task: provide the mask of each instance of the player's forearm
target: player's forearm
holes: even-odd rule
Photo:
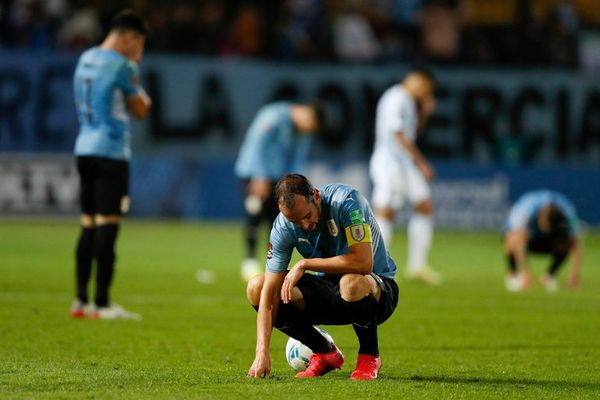
[[[579,276],[581,271],[582,251],[582,247],[579,239],[575,239],[574,243],[570,251],[571,265],[571,275]]]
[[[348,253],[343,255],[327,258],[315,258],[303,260],[302,265],[304,269],[316,272],[333,273],[350,273],[366,275],[372,272],[372,257],[356,254]]]
[[[270,288],[265,287],[262,292],[257,315],[257,333],[256,354],[261,353],[268,354],[269,352],[274,316],[277,314],[278,294],[274,294]]]

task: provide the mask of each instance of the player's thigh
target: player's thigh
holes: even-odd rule
[[[415,165],[405,166],[403,175],[405,178],[405,192],[411,205],[416,206],[424,201],[431,200],[431,190],[428,182],[418,168]]]
[[[341,303],[341,299],[339,287],[339,278],[342,276],[334,276],[320,277],[310,274],[305,274],[298,282],[297,287],[302,294],[304,301],[304,310],[312,325],[320,324],[331,325],[344,325],[350,323],[347,317],[340,308]]]
[[[393,163],[389,163],[386,165],[382,162],[373,162],[370,173],[373,184],[372,205],[375,209],[392,209],[396,210],[402,207],[404,200],[404,184],[401,169]]]
[[[121,160],[103,159],[98,160],[98,175],[95,184],[95,189],[96,213],[102,215],[121,215],[128,211],[129,175],[129,163]]]
[[[79,175],[80,185],[80,206],[82,214],[93,215],[96,213],[96,208],[94,190],[96,177],[95,173],[94,164],[95,159],[92,157],[81,156],[76,158],[76,164]]]

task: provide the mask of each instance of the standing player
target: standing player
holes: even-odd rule
[[[320,103],[294,104],[287,102],[276,102],[262,106],[247,132],[235,165],[236,176],[242,180],[245,188],[245,197],[244,206],[246,213],[245,233],[246,249],[246,257],[241,266],[241,277],[246,281],[263,271],[255,257],[260,223],[265,220],[271,226],[278,213],[277,204],[273,196],[273,189],[277,181],[287,172],[300,172],[304,170],[312,137],[323,126],[324,112]]]
[[[100,46],[89,49],[81,55],[74,75],[74,89],[80,129],[75,146],[75,152],[81,187],[81,230],[76,253],[77,294],[71,309],[71,317],[78,318],[87,316],[100,319],[139,318],[139,315],[127,311],[120,306],[110,302],[109,290],[113,275],[115,256],[115,245],[122,214],[128,209],[128,188],[129,160],[131,155],[130,142],[129,114],[141,119],[147,115],[151,103],[149,98],[139,82],[138,64],[141,60],[148,29],[142,18],[127,9],[116,15],[112,21],[109,33]],[[96,265],[96,281],[95,306],[88,306],[88,285],[94,260]]]
[[[386,250],[370,206],[361,194],[351,187],[343,184],[330,184],[316,190],[303,175],[293,174],[284,177],[276,184],[275,193],[280,211],[271,232],[265,273],[250,280],[247,287],[247,295],[250,302],[257,310],[257,330],[256,357],[247,375],[258,378],[267,377],[271,371],[269,346],[273,327],[307,345],[314,353],[306,370],[295,376],[303,378],[317,377],[342,366],[344,360],[338,348],[326,340],[313,326],[317,324],[334,325],[352,324],[359,341],[359,353],[356,367],[350,378],[365,380],[375,379],[381,366],[378,346],[377,327],[391,316],[398,302],[398,288],[394,280],[396,266]],[[288,269],[294,247],[305,258]],[[316,274],[304,273],[313,270]]]
[[[531,287],[531,273],[527,263],[527,253],[531,252],[551,255],[551,262],[546,273],[540,277],[540,284],[551,292],[557,291],[559,287],[556,276],[564,260],[569,256],[571,257],[571,270],[566,285],[571,288],[577,288],[580,284],[580,273],[582,254],[581,240],[578,236],[578,222],[575,208],[567,198],[559,193],[546,190],[528,192],[518,199],[511,209],[504,231],[504,250],[507,257],[509,273],[506,278],[506,286],[509,291],[518,291]]]
[[[379,101],[376,113],[376,137],[374,149],[370,162],[370,175],[373,182],[373,205],[386,247],[391,248],[396,213],[407,200],[413,208],[408,227],[408,258],[406,274],[407,279],[418,279],[435,286],[441,282],[441,275],[428,267],[428,257],[433,235],[433,209],[428,181],[434,179],[435,171],[415,144],[417,136],[422,131],[435,106],[434,94],[435,82],[432,74],[426,69],[413,69],[406,76],[402,82],[387,89]]]

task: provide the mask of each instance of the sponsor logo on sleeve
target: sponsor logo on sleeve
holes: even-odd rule
[[[360,209],[352,211],[349,214],[351,221],[352,224],[360,224],[366,222],[364,218],[363,211]]]

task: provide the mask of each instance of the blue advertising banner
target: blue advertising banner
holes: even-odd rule
[[[373,140],[374,115],[378,97],[390,85],[400,80],[408,66],[402,65],[367,66],[278,64],[256,61],[151,55],[143,61],[142,72],[144,83],[154,102],[150,118],[134,127],[134,153],[182,154],[202,160],[234,158],[245,131],[257,110],[265,103],[278,99],[305,101],[319,98],[325,103],[330,117],[327,129],[318,139],[312,156],[319,159],[368,158]],[[518,70],[437,68],[435,72],[439,81],[438,107],[420,144],[429,156],[444,160],[460,160],[479,164],[528,165],[548,165],[558,162],[592,166],[600,165],[600,81],[596,76],[569,71],[551,70]],[[0,53],[0,151],[71,151],[77,130],[77,123],[73,103],[71,77],[76,61],[75,55]]]

